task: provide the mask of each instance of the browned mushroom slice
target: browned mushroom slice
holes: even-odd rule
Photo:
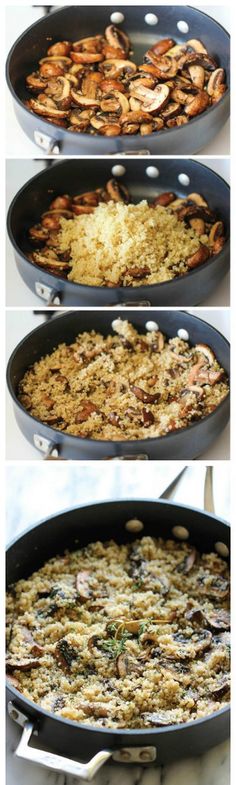
[[[206,262],[210,255],[209,249],[204,245],[200,244],[200,245],[199,249],[186,260],[186,264],[187,264],[189,268],[193,269],[198,266]]]
[[[157,78],[167,80],[165,79],[171,78],[176,76],[177,70],[178,67],[174,57],[169,58],[168,54],[159,57],[155,55],[152,49],[149,49],[145,55],[144,59],[145,63],[150,63],[156,68],[157,74]]]
[[[188,611],[186,611],[185,616],[186,619],[191,622],[195,622],[199,624],[203,622],[204,620],[204,614],[201,608],[199,607],[196,607],[192,608]]]
[[[43,58],[40,59],[39,64],[40,66],[49,63],[47,64],[53,65],[51,64],[56,64],[64,70],[65,70],[72,65],[72,63],[70,57],[66,56],[59,55],[56,55],[52,56],[47,56]]]
[[[44,116],[50,116],[56,119],[65,118],[69,116],[69,112],[65,110],[61,110],[56,107],[56,103],[55,105],[53,101],[50,105],[50,98],[45,104],[40,100],[31,99],[28,103],[29,107],[37,114]]]
[[[45,89],[47,85],[47,81],[40,77],[41,76],[37,73],[33,72],[33,73],[26,77],[26,82],[27,88],[31,90],[33,92],[38,93]]]
[[[207,90],[208,94],[212,97],[218,91],[219,87],[221,87],[225,80],[225,72],[223,68],[216,68],[218,69],[214,70],[209,79],[207,86]]]
[[[28,657],[19,657],[19,658],[14,655],[9,655],[6,659],[6,667],[7,671],[18,670],[25,672],[30,670],[33,668],[41,667],[41,663],[40,659]]]
[[[156,712],[145,712],[142,716],[145,722],[147,722],[154,726],[159,727],[173,725],[182,721],[180,712],[177,710],[159,710]]]
[[[173,118],[178,116],[181,110],[181,104],[173,101],[170,101],[168,105],[163,110],[161,114],[163,119],[166,121]]]
[[[185,557],[183,561],[179,564],[177,568],[178,572],[183,572],[181,573],[188,574],[191,570],[192,568],[195,563],[197,555],[197,551],[194,547]]]
[[[214,223],[215,219],[215,215],[208,207],[202,206],[195,204],[189,204],[178,210],[178,216],[179,220],[183,220],[189,222],[194,218],[200,218],[209,223]]]
[[[140,267],[134,266],[136,267],[133,267],[127,268],[126,273],[128,275],[135,279],[141,279],[148,276],[150,273],[150,268],[147,266],[138,268]]]
[[[29,229],[29,234],[30,240],[36,241],[38,243],[45,242],[48,238],[48,230],[40,224],[34,226]]]
[[[199,594],[208,596],[208,598],[213,599],[223,600],[227,598],[229,594],[229,584],[228,580],[219,575],[216,576],[214,575],[211,576],[207,574],[206,576],[199,576],[197,583],[197,590]]]
[[[53,79],[48,82],[45,92],[46,95],[52,96],[55,102],[60,104],[60,109],[69,109],[71,102],[71,94],[70,96],[71,89],[71,85],[69,80],[64,76],[60,76]]]
[[[79,596],[82,601],[86,601],[92,597],[92,593],[90,588],[89,585],[90,577],[90,573],[87,571],[81,571],[77,573],[76,580],[76,589]]]
[[[103,79],[102,77],[102,80],[99,85],[100,89],[103,93],[109,93],[115,91],[113,90],[117,90],[120,92],[124,93],[126,90],[125,85],[123,85],[121,81],[111,78],[107,78]]]
[[[179,115],[171,119],[167,120],[166,124],[168,128],[170,128],[176,126],[182,126],[182,125],[187,123],[188,122],[188,118],[186,116],[182,115]]]
[[[60,667],[61,667],[67,671],[70,667],[72,663],[77,657],[77,653],[75,649],[70,645],[66,639],[62,639],[57,642],[54,653],[57,661]]]
[[[212,227],[210,231],[209,238],[209,244],[214,246],[215,241],[219,238],[221,238],[224,234],[224,225],[222,221],[217,221]]]
[[[224,696],[229,693],[230,689],[230,680],[229,676],[225,675],[223,675],[219,681],[216,681],[214,685],[210,687],[209,691],[209,695],[214,697],[214,699],[218,700],[222,698]]]
[[[203,90],[205,81],[205,73],[204,68],[200,65],[193,65],[189,67],[189,72],[191,79],[192,82],[194,86],[201,90]]]
[[[144,428],[147,428],[151,426],[154,422],[154,416],[151,412],[146,409],[143,409],[142,412],[142,416]]]
[[[91,414],[95,412],[98,413],[99,411],[98,407],[91,401],[86,401],[86,400],[81,402],[82,406],[82,408],[77,412],[75,416],[75,420],[76,424],[78,424],[84,422],[89,418]]]
[[[155,55],[160,56],[164,55],[167,52],[175,46],[175,44],[174,40],[170,38],[165,38],[167,39],[162,39],[156,42],[151,48]]]
[[[71,198],[69,195],[65,194],[64,195],[58,196],[50,203],[49,210],[58,210],[62,211],[67,210],[70,208],[71,204]]]
[[[71,92],[71,97],[74,102],[78,105],[82,107],[95,107],[99,108],[100,106],[100,102],[98,99],[94,98],[90,98],[85,95],[82,94],[82,93],[75,91],[72,87]]]
[[[171,202],[175,200],[176,196],[173,192],[164,192],[160,194],[153,200],[153,201],[150,206],[153,207],[160,206],[158,205],[165,207],[170,206]]]
[[[215,60],[207,54],[203,52],[194,52],[187,55],[184,62],[185,68],[187,68],[194,65],[203,67],[207,71],[215,71],[217,68],[217,64]]]
[[[20,684],[17,678],[11,674],[9,674],[11,673],[7,674],[7,679],[8,681],[11,685],[13,687],[16,689],[20,690]]]
[[[139,87],[131,86],[131,94],[138,98],[142,102],[141,109],[151,114],[156,114],[160,112],[167,102],[169,95],[170,90],[167,85],[163,84],[157,86],[154,90],[150,90],[146,88],[141,85]]]
[[[195,352],[199,352],[205,356],[209,364],[212,365],[215,361],[215,355],[213,351],[208,345],[201,343],[195,345],[194,350]]]
[[[101,51],[103,44],[104,40],[102,35],[98,34],[99,35],[90,36],[79,40],[73,43],[72,47],[74,51],[78,51],[97,52]]]
[[[106,190],[110,199],[116,202],[121,202],[128,203],[129,201],[129,194],[128,190],[124,185],[119,183],[113,178],[107,182],[106,185]]]
[[[194,52],[207,54],[207,50],[203,44],[199,39],[190,39],[186,42],[186,46],[189,50],[190,47]]]
[[[207,107],[209,103],[209,99],[207,94],[206,91],[199,91],[198,93],[189,104],[186,105],[184,110],[187,115],[191,117],[195,116],[203,112]]]
[[[138,67],[130,60],[126,60],[111,58],[112,59],[105,60],[102,65],[101,68],[103,72],[106,76],[106,78],[114,77],[114,78],[118,77],[122,74],[128,75],[135,73]]]
[[[115,48],[119,48],[123,49],[125,55],[129,55],[130,46],[130,42],[128,36],[121,30],[113,25],[109,25],[105,31],[105,36],[107,41],[109,45]]]
[[[229,611],[222,609],[218,609],[220,610],[217,610],[213,613],[206,613],[205,611],[205,617],[210,627],[214,630],[229,630],[230,628],[230,615]]]
[[[221,237],[217,237],[212,247],[212,251],[213,255],[220,253],[225,243],[226,239],[224,236],[219,236]]]
[[[63,76],[64,72],[64,69],[57,63],[48,61],[41,64],[39,71],[41,77],[48,79],[55,77]]]
[[[128,673],[128,665],[129,663],[127,655],[124,653],[122,653],[117,657],[116,662],[117,673],[120,678],[125,678]]]
[[[147,392],[138,386],[136,385],[131,385],[130,388],[131,392],[134,394],[137,399],[142,401],[144,403],[157,403],[160,399],[161,396],[159,392],[157,392],[153,394]]]
[[[112,123],[106,123],[102,125],[102,126],[99,130],[99,132],[103,135],[110,137],[111,136],[115,136],[120,135],[121,131],[121,126],[117,123],[118,124]]]
[[[63,260],[59,260],[58,256],[53,256],[52,253],[47,255],[39,252],[35,252],[29,255],[30,260],[40,266],[45,267],[50,269],[53,273],[57,271],[60,272],[67,272],[70,270],[70,266],[67,262],[63,262]]]
[[[71,43],[67,41],[61,41],[56,43],[49,47],[47,51],[48,56],[68,56],[72,47],[72,43]]]
[[[89,52],[85,51],[83,52],[75,51],[71,51],[70,56],[71,56],[71,60],[76,64],[88,64],[101,63],[104,59],[104,55],[101,53]]]

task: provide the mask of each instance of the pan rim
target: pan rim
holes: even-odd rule
[[[78,291],[77,287],[85,289],[87,295],[91,290],[91,293],[105,292],[110,293],[110,288],[107,286],[95,286],[72,281],[59,275],[55,275],[49,272],[30,260],[20,248],[15,239],[11,225],[12,212],[18,199],[31,184],[42,175],[46,174],[47,170],[42,170],[27,181],[17,192],[10,203],[7,214],[7,230],[10,241],[14,248],[29,265],[34,268],[42,274],[50,277],[56,288],[56,282],[59,281],[74,287],[76,287],[75,292]],[[139,292],[141,296],[147,289],[151,292],[158,287],[168,286],[172,285],[178,281],[188,280],[189,276],[194,277],[198,273],[207,267],[207,269],[219,260],[223,259],[224,251],[230,248],[231,237],[230,226],[229,227],[229,235],[226,240],[222,250],[217,254],[198,267],[184,274],[177,276],[173,279],[157,283],[134,287],[121,287],[117,286],[111,288],[121,297],[123,292],[128,289],[135,293]],[[216,172],[204,163],[203,163],[191,158],[187,159],[196,169],[199,167],[205,170],[209,170],[213,175],[223,183],[229,193],[229,198],[231,198],[231,191],[230,184],[217,172]],[[79,162],[79,159],[70,159],[57,160],[53,165],[52,170],[57,167],[67,164],[68,160],[74,160]],[[155,157],[152,157],[152,163],[155,164]],[[106,160],[111,160],[108,156]]]
[[[48,132],[49,128],[58,129],[59,137],[59,142],[61,138],[60,131],[63,132],[63,139],[65,133],[65,139],[69,144],[69,141],[74,134],[66,128],[61,127],[36,114],[26,107],[23,102],[18,96],[13,87],[10,76],[10,64],[13,53],[16,46],[23,41],[24,36],[29,33],[42,21],[43,18],[38,20],[28,27],[16,40],[12,46],[7,57],[6,64],[6,79],[8,87],[13,97],[27,116],[38,118],[40,122],[45,123]],[[230,96],[230,85],[228,85],[226,91],[220,101],[206,109],[205,112],[196,117],[193,117],[190,122],[190,126],[199,121],[205,116],[211,113],[226,102]],[[222,25],[200,9],[188,5],[186,6],[177,6],[180,8],[188,8],[195,12],[195,14],[210,19],[213,25],[217,26],[224,32],[228,39],[228,43],[230,43],[230,35],[223,25]],[[181,127],[168,128],[145,136],[147,143],[153,138],[156,140],[159,136],[167,135],[170,138],[175,136],[176,132],[181,131]],[[89,134],[83,133],[77,134],[84,142],[90,138]],[[50,15],[54,14],[58,14],[68,8],[65,6],[53,11]],[[112,137],[116,141],[122,139],[122,135]],[[140,134],[133,135],[138,139],[143,139]],[[95,138],[100,138],[98,133]],[[68,6],[70,8],[74,8],[74,6]],[[153,9],[158,8],[156,5]],[[230,114],[228,112],[227,119]]]
[[[132,734],[142,738],[149,734],[153,736],[168,732],[169,733],[196,727],[201,723],[212,720],[222,715],[230,715],[230,704],[203,718],[183,723],[179,723],[170,726],[145,729],[132,729],[102,728],[56,716],[52,713],[40,707],[32,701],[26,698],[15,688],[9,684],[6,676],[6,686],[13,694],[17,698],[24,702],[28,708],[37,711],[47,719],[57,720],[69,727],[78,728],[92,732],[103,733],[105,736],[111,734],[116,736],[124,735],[128,738]],[[231,530],[230,523],[214,514],[198,508],[172,501],[172,500],[144,498],[139,499],[133,498],[126,499],[107,499],[95,501],[92,503],[88,502],[77,505],[52,514],[27,527],[21,535],[15,538],[8,543],[5,551],[7,556],[9,550],[23,537],[35,529],[46,524],[52,519],[70,512],[103,504],[122,503],[138,503],[142,502],[147,503],[157,503],[163,505],[170,505],[173,507],[182,508],[211,518],[226,526],[230,533]]]
[[[107,449],[112,449],[113,445],[123,448],[127,445],[133,448],[137,445],[144,450],[149,444],[160,443],[167,439],[190,432],[194,429],[215,416],[217,412],[225,406],[226,402],[230,401],[231,393],[230,388],[227,394],[214,411],[197,421],[192,423],[188,426],[166,434],[159,437],[148,437],[145,439],[111,441],[107,440],[82,438],[73,434],[65,433],[65,436],[79,445],[85,444],[89,446],[97,445],[101,448],[102,445],[107,445]],[[12,361],[17,353],[28,338],[41,329],[47,329],[48,323],[45,322],[32,330],[20,341],[11,354],[7,364],[7,384],[9,392],[13,401],[20,409],[33,423],[47,429],[52,435],[51,439],[55,446],[64,442],[60,437],[58,442],[53,438],[54,434],[64,434],[64,432],[50,426],[30,414],[22,405],[16,395],[10,378]],[[179,309],[177,313],[182,313],[203,324],[211,327],[224,341],[230,352],[230,344],[227,338],[218,330],[207,322],[194,314],[189,314]],[[74,312],[67,309],[67,312],[59,315],[57,319],[66,319],[69,314]]]

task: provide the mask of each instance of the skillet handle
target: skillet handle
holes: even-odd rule
[[[108,750],[101,750],[87,763],[83,763],[49,752],[29,746],[30,741],[34,730],[34,725],[32,721],[27,720],[23,727],[23,732],[19,743],[15,751],[15,756],[63,774],[69,774],[75,777],[79,777],[90,782],[101,767],[112,755],[112,751]]]

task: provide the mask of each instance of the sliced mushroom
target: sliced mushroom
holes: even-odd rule
[[[212,365],[215,361],[215,355],[213,351],[208,345],[201,343],[195,345],[194,350],[195,352],[199,352],[205,356],[209,364]]]
[[[229,693],[230,689],[230,680],[229,676],[225,675],[223,675],[220,680],[216,682],[213,686],[210,687],[209,691],[209,695],[214,697],[214,699],[219,700],[224,696]]]
[[[72,45],[70,42],[66,41],[61,41],[56,43],[49,47],[47,51],[48,56],[58,56],[60,57],[69,55]]]
[[[129,55],[130,46],[130,42],[128,37],[124,31],[116,27],[112,24],[107,27],[105,31],[105,37],[111,47],[117,48],[117,46],[123,50],[125,55]]]
[[[225,72],[223,68],[216,68],[218,69],[214,70],[209,79],[207,87],[207,91],[208,93],[211,97],[215,95],[224,82],[225,80]]]
[[[70,55],[72,60],[75,64],[88,64],[101,63],[104,59],[104,55],[101,53],[97,53],[86,51],[81,52],[77,51],[71,51]]]
[[[128,203],[129,201],[129,196],[128,189],[122,184],[118,183],[118,181],[113,178],[107,182],[106,185],[106,190],[108,194],[109,198],[115,202],[121,202]]]
[[[207,54],[207,51],[205,47],[200,40],[196,39],[191,39],[186,42],[186,47],[189,48],[193,49],[194,52]]]
[[[215,630],[226,631],[230,629],[230,615],[229,611],[223,609],[219,609],[213,613],[205,613],[205,617],[211,629]]]
[[[185,112],[188,116],[193,117],[203,112],[207,108],[209,101],[208,94],[204,91],[199,91],[197,95],[195,96],[194,97],[192,101],[185,106]]]
[[[39,243],[43,242],[44,244],[48,237],[48,230],[40,224],[34,226],[29,229],[29,235],[30,239]]]
[[[118,77],[122,74],[129,75],[136,72],[137,66],[130,60],[125,60],[112,58],[104,61],[101,67],[103,72],[106,76],[106,78],[110,78],[110,77],[114,78]]]
[[[222,221],[217,221],[212,227],[210,231],[209,238],[209,244],[214,246],[215,241],[219,238],[221,238],[224,234],[224,225]]]
[[[217,68],[217,64],[215,60],[207,54],[203,52],[196,52],[196,50],[193,54],[188,54],[185,58],[184,64],[186,68],[190,67],[194,65],[203,67],[207,71],[213,71]]]
[[[159,402],[161,396],[159,392],[157,392],[153,394],[147,392],[138,386],[136,385],[131,385],[130,388],[131,392],[135,395],[136,398],[144,403],[155,403]]]
[[[6,658],[6,667],[7,671],[18,670],[26,672],[34,668],[40,667],[42,663],[41,663],[40,659],[36,658],[26,657],[17,658],[16,656],[10,655]]]
[[[116,661],[117,673],[120,678],[125,678],[128,674],[128,663],[129,663],[127,655],[125,653],[122,653],[117,657]]]
[[[90,573],[87,571],[81,571],[77,573],[76,580],[76,589],[79,596],[82,601],[86,601],[92,597],[92,593],[90,587],[89,588]]]
[[[69,112],[65,110],[61,110],[56,107],[56,105],[51,105],[48,103],[45,104],[38,100],[31,99],[28,103],[29,107],[37,114],[44,116],[50,116],[56,119],[65,118],[69,116]]]
[[[100,129],[99,129],[101,134],[109,137],[112,136],[116,136],[120,134],[121,130],[121,125],[117,123],[118,124],[112,123],[104,123]]]
[[[157,85],[154,90],[150,90],[146,88],[141,85],[138,87],[132,87],[132,94],[136,97],[142,102],[141,109],[151,114],[158,114],[165,105],[167,103],[170,91],[166,83],[161,85]]]
[[[29,90],[30,88],[31,92],[33,92],[38,93],[45,89],[47,82],[45,79],[41,78],[39,74],[35,73],[33,73],[26,77],[26,84]]]
[[[151,204],[152,207],[161,206],[166,207],[168,206],[175,200],[176,196],[173,192],[164,192],[155,197],[155,198]]]
[[[133,267],[127,268],[126,273],[128,275],[135,279],[141,279],[148,276],[150,273],[150,268],[147,266],[138,268],[140,267],[134,266],[136,267]]]
[[[81,91],[81,93],[77,91],[75,91],[72,87],[71,92],[71,97],[74,102],[78,105],[82,107],[95,107],[100,108],[100,102],[98,99],[85,96]]]
[[[156,42],[151,48],[155,55],[160,56],[164,55],[167,51],[169,54],[169,50],[174,48],[175,44],[174,40],[170,38],[165,38],[167,39],[162,39]]]
[[[63,76],[64,72],[64,69],[57,63],[48,61],[41,64],[39,71],[40,76],[46,79],[48,79],[54,77]]]
[[[204,68],[200,65],[193,65],[189,67],[189,72],[193,85],[199,89],[199,90],[203,90],[205,81],[205,73]]]
[[[84,400],[85,401],[81,401],[82,407],[76,414],[75,416],[75,420],[76,424],[79,424],[87,421],[91,414],[100,412],[98,408],[92,401],[88,401]]]
[[[147,428],[151,426],[154,422],[154,415],[149,411],[145,409],[143,409],[142,412],[142,416],[144,428]]]
[[[201,244],[198,250],[187,259],[186,262],[189,268],[193,269],[198,266],[206,262],[210,255],[209,251],[207,247],[207,246]]]
[[[183,572],[181,573],[188,574],[191,570],[192,568],[195,563],[197,555],[197,551],[194,547],[185,557],[183,561],[179,564],[177,568],[178,572]]]

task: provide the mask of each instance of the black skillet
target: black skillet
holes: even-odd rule
[[[222,100],[186,125],[162,131],[143,137],[139,134],[132,136],[104,137],[73,133],[52,124],[34,114],[24,106],[24,100],[29,97],[25,87],[25,76],[37,69],[38,60],[45,56],[48,46],[54,42],[65,39],[74,41],[84,37],[103,32],[105,27],[116,20],[117,14],[123,18],[122,25],[130,37],[134,53],[134,62],[141,62],[146,51],[160,38],[172,37],[178,44],[194,38],[201,39],[207,50],[225,70],[228,89],[230,80],[229,61],[229,36],[223,27],[199,9],[188,6],[144,6],[137,6],[69,6],[53,12],[35,23],[21,35],[11,49],[7,61],[7,82],[13,97],[15,112],[20,125],[29,138],[48,154],[109,155],[120,153],[129,154],[185,154],[197,152],[208,144],[220,130],[229,116],[229,88],[225,93]],[[158,21],[152,26],[145,19],[155,15]]]
[[[18,401],[17,392],[19,382],[30,365],[52,351],[61,342],[71,343],[78,333],[95,329],[106,335],[112,332],[112,319],[117,318],[128,318],[140,332],[145,331],[145,325],[150,319],[158,324],[161,331],[169,337],[177,336],[177,330],[186,330],[191,344],[202,343],[208,344],[213,350],[221,366],[229,373],[229,345],[227,340],[214,328],[197,317],[180,311],[150,311],[142,309],[136,311],[128,310],[124,311],[97,311],[68,312],[53,319],[34,330],[21,341],[12,354],[8,364],[7,375],[8,388],[12,398],[15,416],[20,429],[31,444],[35,445],[45,456],[56,452],[60,458],[95,460],[115,458],[126,459],[193,459],[202,454],[226,426],[229,416],[229,394],[210,415],[184,428],[158,438],[128,441],[106,441],[80,438],[49,427],[30,415]]]
[[[200,755],[210,748],[224,741],[229,736],[229,707],[223,708],[208,717],[185,724],[145,730],[116,730],[97,728],[57,717],[28,700],[8,682],[7,689],[8,710],[12,718],[24,728],[20,744],[16,752],[17,756],[56,770],[91,780],[100,766],[107,760],[111,762],[145,764],[160,766],[181,758]],[[41,567],[45,561],[67,549],[74,550],[98,539],[102,541],[113,538],[119,543],[132,541],[138,536],[148,535],[156,537],[186,539],[201,552],[210,552],[215,550],[226,558],[229,553],[229,527],[227,523],[210,514],[184,506],[168,502],[148,500],[131,500],[99,503],[62,512],[28,529],[9,546],[7,553],[7,585],[26,578]],[[140,535],[128,533],[125,522],[136,517],[144,524]],[[34,746],[28,746],[31,738]]]
[[[7,223],[10,240],[13,246],[17,268],[27,287],[47,301],[68,306],[106,306],[118,304],[139,304],[164,306],[173,305],[194,305],[206,300],[223,278],[229,266],[229,239],[230,193],[229,187],[223,179],[210,169],[196,161],[155,159],[150,162],[142,160],[119,159],[115,162],[108,159],[101,160],[68,160],[50,167],[28,181],[16,195],[9,209]],[[98,287],[81,285],[51,274],[28,260],[26,254],[33,249],[28,240],[28,229],[35,223],[39,222],[41,214],[46,210],[55,195],[66,193],[75,195],[101,186],[117,172],[121,166],[126,173],[116,178],[128,186],[132,200],[137,203],[144,198],[150,201],[161,191],[171,191],[182,197],[195,192],[202,194],[208,202],[209,206],[224,223],[226,234],[226,242],[221,252],[199,267],[185,275],[165,283],[136,287]],[[159,177],[150,177],[154,167],[159,171]],[[140,240],[137,232],[137,245]]]

